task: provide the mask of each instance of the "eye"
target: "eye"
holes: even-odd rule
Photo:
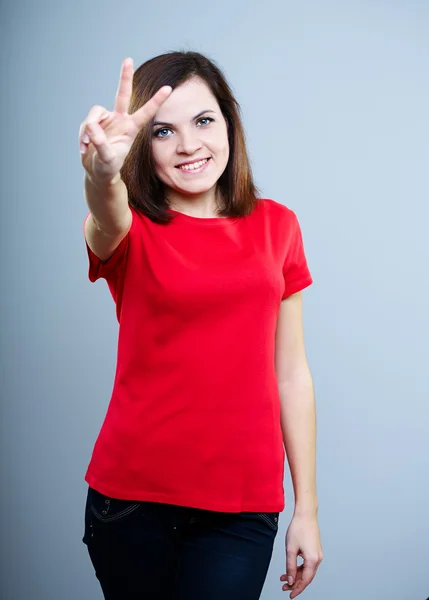
[[[157,130],[153,133],[154,137],[164,138],[169,136],[166,135],[158,135],[162,132],[166,132],[171,131],[170,129],[166,128],[161,128]]]
[[[214,119],[210,117],[204,117],[200,119],[199,119],[197,123],[199,123],[203,121],[207,121],[208,122],[207,125],[204,125],[205,128],[209,123],[214,121]]]

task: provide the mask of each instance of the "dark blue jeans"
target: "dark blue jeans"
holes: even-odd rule
[[[218,512],[153,502],[121,500],[105,496],[89,487],[86,504],[84,536],[82,541],[86,544],[92,564],[106,600],[259,600],[272,555],[274,541],[278,530],[278,513],[264,513],[248,512],[234,513]]]

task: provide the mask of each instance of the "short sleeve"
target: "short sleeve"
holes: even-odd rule
[[[91,213],[88,213],[84,221],[83,228],[86,247],[89,264],[88,277],[92,283],[103,277],[110,285],[115,285],[119,276],[121,275],[125,267],[128,253],[129,241],[135,221],[134,212],[133,213],[133,222],[130,230],[115,250],[113,254],[105,261],[100,260],[94,253],[89,246],[86,240],[85,233],[85,224]]]
[[[301,228],[295,213],[289,209],[286,239],[286,252],[283,265],[284,289],[282,300],[302,290],[312,284],[313,280],[308,267],[305,253]]]

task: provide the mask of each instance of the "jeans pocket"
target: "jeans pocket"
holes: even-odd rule
[[[278,528],[279,513],[277,512],[265,512],[263,513],[257,513],[257,516],[262,520],[272,529],[276,531]]]
[[[104,495],[90,487],[88,493],[88,502],[89,510],[94,517],[100,522],[107,523],[121,520],[138,509],[141,503],[133,501],[113,498]]]

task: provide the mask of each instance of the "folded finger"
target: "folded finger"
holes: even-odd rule
[[[307,586],[311,583],[315,576],[317,568],[316,564],[310,564],[306,566],[305,563],[302,567],[302,571],[300,579],[297,581],[296,585],[292,591],[291,600],[303,592]]]
[[[293,583],[292,584],[286,583],[282,586],[282,589],[286,591],[291,591],[296,589],[300,584],[302,576],[302,566],[299,567],[298,566],[294,575]]]
[[[309,585],[314,578],[316,574],[317,568],[317,562],[315,561],[312,561],[308,562],[304,562],[303,566],[302,577],[302,582],[305,586]]]
[[[89,138],[86,129],[87,124],[85,120],[80,126],[79,133],[79,142],[82,148],[82,145],[88,145],[89,143]]]
[[[108,141],[105,133],[101,126],[97,123],[91,123],[87,124],[86,128],[90,142],[92,142],[96,149],[101,161],[105,163],[109,163],[114,157],[114,153]]]
[[[110,112],[103,107],[98,105],[94,105],[90,110],[86,118],[84,123],[88,124],[89,123],[100,122],[107,117],[110,113]]]
[[[111,113],[101,106],[95,105],[97,106],[92,107],[88,114],[86,119],[81,125],[79,131],[79,141],[81,152],[85,152],[85,146],[89,145],[90,140],[87,131],[87,125],[91,123],[100,123],[109,117]]]
[[[87,146],[87,144],[83,142],[83,132],[85,124],[83,122],[80,126],[79,131],[79,141],[80,151],[82,154],[86,152]]]

